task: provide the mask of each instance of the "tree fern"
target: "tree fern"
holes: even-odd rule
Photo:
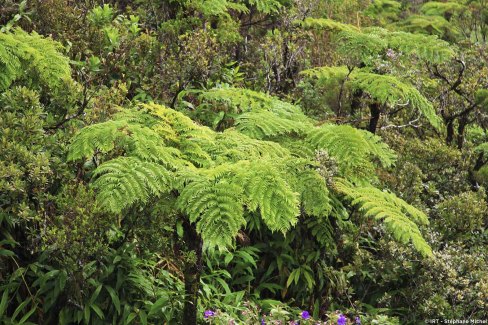
[[[441,122],[432,105],[417,89],[410,85],[402,82],[393,76],[387,75],[381,75],[360,71],[362,72],[355,72],[351,78],[351,82],[353,87],[361,90],[367,93],[374,99],[383,104],[387,104],[394,107],[397,104],[408,104],[412,107],[418,109],[421,114],[425,116],[432,126],[436,128],[440,128]]]
[[[456,27],[456,26],[452,24],[443,17],[439,16],[427,15],[410,15],[406,20],[396,24],[399,28],[408,32],[429,34],[434,35],[441,37],[449,36],[453,37],[460,33],[459,32]]]
[[[367,217],[372,217],[376,220],[380,220],[385,224],[386,228],[393,236],[398,241],[405,244],[411,241],[416,250],[425,256],[430,256],[432,252],[430,247],[424,239],[417,225],[428,225],[428,220],[425,214],[399,198],[392,193],[380,190],[370,186],[366,186],[356,187],[346,181],[338,179],[335,184],[336,190],[351,199],[353,205],[357,205],[360,211]]]
[[[440,16],[451,15],[467,10],[466,6],[460,3],[454,2],[446,2],[430,1],[423,4],[420,9],[420,12],[425,15],[432,16]]]
[[[437,38],[435,35],[442,35],[438,33],[430,33],[434,35],[415,34],[404,32],[394,32],[383,28],[375,27],[364,28],[360,30],[351,25],[345,25],[349,27],[347,28],[340,23],[327,19],[325,20],[317,20],[323,23],[321,24],[317,22],[315,26],[334,33],[335,37],[333,39],[340,53],[347,57],[357,57],[362,59],[364,63],[369,63],[374,56],[383,53],[388,49],[394,49],[410,56],[415,56],[428,62],[437,63],[445,62],[453,58],[455,54],[451,46],[446,42]],[[433,17],[434,21],[430,21],[427,17],[425,24],[436,24],[435,20],[442,17]],[[333,28],[337,24],[343,28]],[[422,27],[427,29],[427,25]]]
[[[53,89],[57,88],[63,81],[70,79],[71,74],[68,59],[60,53],[61,45],[55,41],[43,37],[34,32],[29,34],[20,29],[16,29],[12,32],[0,33],[0,91],[6,89],[15,81],[21,78],[27,78],[31,77],[34,82],[46,87]]]
[[[114,120],[86,127],[76,135],[71,145],[69,155],[70,160],[90,158],[97,153],[109,153],[103,158],[109,159],[94,170],[92,184],[97,190],[97,199],[105,210],[118,213],[134,205],[143,205],[160,198],[165,192],[177,197],[176,212],[188,217],[202,237],[207,246],[225,247],[232,244],[237,233],[246,223],[244,212],[260,216],[264,224],[272,231],[287,232],[298,220],[300,214],[325,218],[336,212],[336,202],[327,185],[336,174],[366,185],[373,176],[376,161],[385,166],[390,166],[394,161],[394,154],[379,138],[367,132],[342,125],[311,126],[302,136],[301,146],[325,150],[336,160],[340,170],[328,176],[322,173],[324,167],[309,154],[296,155],[276,142],[264,141],[249,137],[237,130],[239,126],[220,133],[201,126],[179,112],[159,105],[150,104],[133,111],[121,111]],[[394,214],[393,219],[385,217],[385,221],[400,241],[410,237],[418,248],[421,241],[408,222]],[[392,204],[422,220],[414,208],[388,197],[383,199],[388,212],[393,209]],[[268,111],[260,106],[255,110],[247,110],[247,113],[272,113],[272,107]],[[383,214],[375,213],[376,218],[383,218]],[[295,112],[294,108],[287,110],[285,105],[285,112]],[[273,132],[262,131],[264,135],[277,133]],[[284,135],[276,138],[293,139]],[[350,195],[356,193],[349,189]]]
[[[447,62],[455,56],[455,53],[451,46],[446,42],[433,35],[414,34],[403,32],[392,32],[388,34],[388,44],[390,48],[395,49],[409,55],[414,55],[419,58],[428,62],[435,63],[440,63]]]
[[[407,104],[418,111],[427,118],[431,125],[438,129],[440,129],[441,121],[432,105],[416,88],[409,84],[400,81],[397,77],[389,75],[381,75],[357,69],[350,73],[347,80],[344,80],[344,84],[354,89],[360,90],[370,95],[376,102],[394,107],[399,104]],[[319,84],[326,84],[332,80],[345,78],[347,68],[343,67],[322,67],[302,71],[301,74],[311,78],[317,78]]]

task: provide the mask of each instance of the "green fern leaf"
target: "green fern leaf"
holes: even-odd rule
[[[395,154],[388,146],[381,141],[381,138],[366,131],[357,129],[347,125],[341,125],[327,124],[310,131],[306,140],[317,149],[322,149],[327,151],[337,162],[342,175],[350,179],[361,180],[368,179],[375,174],[373,160],[376,159],[385,167],[391,166],[395,161]]]
[[[159,164],[145,161],[132,157],[118,157],[102,164],[96,169],[93,175],[95,179],[93,185],[98,190],[97,199],[105,210],[117,213],[137,202],[146,203],[150,197],[158,196],[172,189],[174,181],[174,177],[172,173]]]
[[[247,171],[242,181],[244,185],[244,192],[246,196],[246,205],[250,211],[255,211],[259,208],[260,214],[265,224],[273,231],[279,231],[284,232],[297,222],[297,216],[300,214],[299,207],[298,193],[294,192],[276,168],[272,165],[268,163],[263,163],[252,163],[248,166]]]
[[[354,88],[363,90],[369,94],[376,100],[381,103],[393,106],[400,103],[404,104],[407,103],[412,107],[419,110],[420,113],[425,116],[432,126],[440,130],[441,121],[432,105],[417,89],[410,85],[402,82],[393,76],[387,75],[381,75],[360,71],[358,72],[354,72],[351,78],[351,82]]]
[[[371,217],[376,220],[380,220],[385,224],[386,228],[393,236],[398,241],[405,244],[411,241],[416,250],[426,257],[432,255],[432,250],[423,237],[417,225],[427,225],[428,221],[427,217],[424,213],[402,200],[392,193],[386,192],[370,186],[366,186],[356,187],[342,179],[337,179],[335,185],[336,190],[352,200],[352,205],[357,205],[362,213],[367,217]]]
[[[231,246],[235,237],[240,229],[246,222],[243,216],[242,195],[242,188],[236,184],[229,183],[226,179],[209,180],[203,177],[187,184],[181,192],[177,202],[178,207],[188,215],[191,222],[196,223],[197,231],[201,234],[206,245],[211,247],[215,246],[224,247]]]
[[[60,53],[61,45],[51,39],[45,38],[34,32],[29,34],[20,29],[16,29],[12,32],[0,33],[0,91],[8,88],[12,82],[20,78],[31,78],[31,80],[50,89],[55,89],[63,82],[71,79],[71,72],[68,59]]]

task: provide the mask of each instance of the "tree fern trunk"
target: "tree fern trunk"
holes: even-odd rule
[[[370,132],[374,134],[376,131],[380,116],[381,112],[379,103],[374,103],[370,105],[370,107],[371,115],[369,124],[368,129]]]
[[[183,318],[181,324],[186,325],[197,325],[197,313],[198,295],[200,280],[202,269],[202,240],[200,236],[196,231],[195,227],[188,222],[190,221],[185,221],[184,226],[184,239],[188,252],[194,251],[196,257],[185,262],[184,274],[185,290],[185,301],[183,313]]]
[[[458,130],[457,141],[457,145],[458,149],[462,149],[464,142],[464,135],[465,129],[468,123],[468,119],[466,115],[463,115],[459,120]]]
[[[454,123],[453,125],[454,120],[452,119],[451,119],[447,121],[446,128],[447,133],[446,138],[446,144],[450,145],[452,143],[454,135]]]

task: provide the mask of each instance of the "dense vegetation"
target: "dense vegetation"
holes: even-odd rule
[[[488,320],[488,50],[488,0],[413,1],[375,0],[135,0],[3,0],[0,6],[0,324],[295,324],[419,324],[428,319]]]

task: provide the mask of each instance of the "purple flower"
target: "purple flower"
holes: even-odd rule
[[[265,325],[266,324],[264,319],[262,317],[261,321],[261,325]]]
[[[206,310],[204,313],[204,318],[207,318],[215,316],[215,312],[211,310]]]
[[[356,316],[355,321],[357,325],[360,325],[361,324],[361,320],[359,316]]]
[[[337,322],[338,325],[346,325],[347,320],[345,316],[342,314],[340,314]]]
[[[308,311],[302,311],[301,315],[302,319],[305,319],[306,320],[310,318],[310,315]]]

